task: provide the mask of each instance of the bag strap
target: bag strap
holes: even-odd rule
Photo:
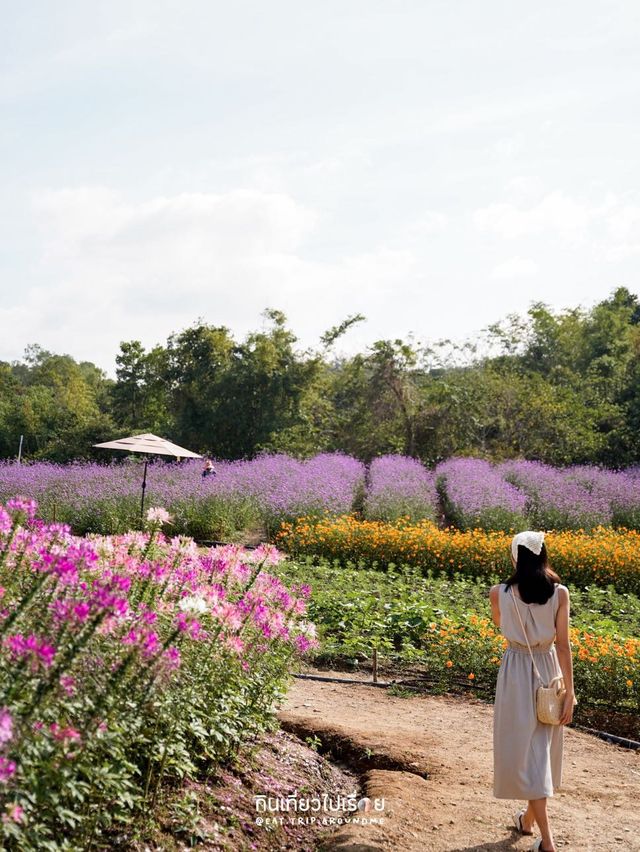
[[[535,672],[538,678],[544,686],[544,680],[543,680],[537,667],[531,649],[525,628],[521,618],[515,595],[513,591],[513,587],[510,585],[510,590],[516,607],[516,611],[521,624],[527,645],[531,658]]]

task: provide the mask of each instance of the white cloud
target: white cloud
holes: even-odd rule
[[[210,321],[221,324],[256,325],[256,315],[267,306],[279,307],[278,298],[286,293],[287,282],[281,282],[283,270],[296,265],[296,253],[315,226],[315,213],[284,194],[239,190],[226,193],[185,193],[134,202],[104,187],[84,187],[38,193],[33,202],[44,240],[38,278],[42,283],[28,291],[18,307],[0,307],[0,321],[7,330],[3,344],[9,352],[21,351],[28,340],[38,341],[57,351],[67,351],[108,365],[112,360],[118,340],[136,338],[152,344],[205,314]]]
[[[249,4],[223,4],[192,0],[113,0],[103,5],[60,0],[31,14],[28,4],[13,4],[1,34],[0,94],[3,103],[0,217],[4,247],[0,255],[0,358],[16,358],[29,340],[112,367],[119,339],[139,338],[150,346],[199,318],[229,326],[238,338],[258,326],[265,306],[284,309],[303,346],[350,313],[363,312],[369,320],[349,333],[344,345],[364,345],[382,337],[461,337],[538,299],[559,307],[605,298],[615,284],[637,282],[640,251],[635,145],[639,115],[631,108],[640,76],[628,66],[639,12],[630,0],[600,22],[577,2],[505,15],[505,3],[471,4],[462,17],[454,4],[412,1],[406,4],[341,3],[328,16],[321,4],[274,3],[269,16],[246,15]]]
[[[506,188],[509,193],[525,201],[529,201],[540,196],[543,192],[543,184],[539,177],[528,175],[520,175],[510,179],[507,184]]]
[[[537,235],[550,231],[567,240],[574,241],[583,239],[594,213],[591,208],[578,202],[559,191],[549,193],[537,203],[527,208],[521,208],[511,203],[496,203],[475,211],[473,215],[474,223],[480,231],[492,233],[507,239],[514,239],[527,236]]]
[[[138,254],[143,254],[146,263],[149,259],[146,249],[150,243],[158,243],[157,249],[164,252],[170,246],[177,260],[191,258],[193,250],[198,250],[206,257],[241,254],[245,256],[292,251],[312,229],[316,215],[283,193],[269,193],[252,190],[237,190],[221,194],[207,193],[184,193],[173,196],[162,196],[138,203],[128,201],[113,191],[100,187],[84,187],[39,194],[34,201],[36,209],[43,214],[49,250],[63,254],[106,251],[112,264],[135,261]]]
[[[512,159],[523,152],[525,148],[525,137],[523,133],[518,133],[513,135],[499,139],[492,146],[493,155],[502,160],[507,160]]]
[[[413,281],[417,273],[416,259],[410,250],[379,245],[369,252],[349,254],[334,263],[307,258],[304,244],[316,227],[317,213],[285,194],[240,190],[223,193],[186,193],[134,202],[104,187],[83,187],[40,193],[34,200],[44,238],[41,278],[45,283],[28,291],[19,307],[0,306],[0,322],[6,331],[2,345],[9,351],[20,352],[28,341],[39,341],[46,347],[110,366],[119,340],[140,339],[148,346],[164,340],[171,332],[184,328],[200,316],[211,323],[229,326],[239,336],[257,327],[260,312],[269,306],[283,309],[305,341],[317,339],[320,333],[355,310],[385,317],[395,290]]]
[[[538,272],[538,266],[533,260],[519,257],[513,257],[495,266],[491,272],[490,277],[495,280],[505,280],[531,278]]]
[[[581,202],[558,190],[542,194],[542,187],[537,178],[517,177],[508,181],[507,188],[521,203],[505,202],[494,203],[473,212],[473,222],[478,232],[493,234],[506,241],[526,243],[539,236],[553,235],[564,243],[573,244],[574,249],[579,251],[582,259],[603,264],[619,263],[640,254],[640,205],[608,191],[602,199]],[[510,277],[511,261],[496,266],[491,274],[492,278]],[[524,265],[519,262],[513,269],[520,267],[519,278],[525,271]],[[548,244],[539,250],[547,252]]]
[[[235,189],[225,192],[177,192],[135,198],[107,187],[82,186],[36,193],[33,204],[41,235],[38,265],[20,296],[0,304],[0,358],[15,358],[29,341],[97,363],[111,371],[119,340],[139,339],[150,347],[202,317],[206,322],[229,327],[238,339],[260,325],[260,314],[267,306],[284,310],[303,346],[313,345],[321,333],[351,313],[364,313],[368,321],[351,332],[343,344],[353,351],[381,338],[404,337],[412,330],[420,340],[470,334],[509,311],[526,309],[531,302],[542,298],[566,306],[587,298],[605,297],[612,285],[600,272],[606,264],[630,255],[637,244],[635,200],[608,196],[601,204],[581,205],[593,234],[574,251],[561,244],[555,251],[561,265],[552,279],[538,276],[538,256],[550,267],[549,253],[531,238],[562,225],[561,233],[575,234],[583,220],[574,213],[578,203],[561,193],[542,193],[540,202],[491,204],[470,216],[421,208],[413,219],[361,244],[336,240],[330,259],[323,250],[326,241],[340,236],[331,206],[314,208],[286,190]],[[519,243],[508,251],[477,234],[483,229]],[[574,214],[569,227],[565,217]]]
[[[423,234],[430,234],[442,232],[447,226],[449,219],[445,214],[437,211],[426,211],[418,220],[412,223],[409,230],[416,235]]]
[[[617,243],[640,243],[640,205],[622,204],[614,208],[608,217],[608,227],[609,233],[613,241]]]
[[[599,250],[598,253],[603,259],[609,262],[620,262],[636,256],[640,255],[640,243],[631,244],[627,243],[618,244]]]

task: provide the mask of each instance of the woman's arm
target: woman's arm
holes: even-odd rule
[[[489,595],[492,611],[492,618],[497,627],[500,627],[499,591],[499,585],[495,585],[490,588]]]
[[[573,677],[572,655],[569,634],[570,601],[568,589],[564,588],[558,588],[559,604],[556,616],[556,647],[557,655],[566,690],[567,691],[560,723],[565,725],[571,722],[573,715],[574,688]]]

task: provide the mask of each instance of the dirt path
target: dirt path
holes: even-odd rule
[[[518,803],[492,797],[492,705],[476,699],[447,696],[395,697],[382,688],[296,680],[279,714],[283,728],[303,736],[315,734],[337,752],[348,756],[364,772],[364,787],[369,798],[385,798],[385,825],[350,825],[339,828],[325,849],[358,852],[393,850],[413,852],[519,852],[530,848],[535,837],[517,835],[510,818]],[[558,849],[586,852],[640,852],[640,753],[614,746],[590,735],[568,728],[565,732],[563,786],[548,803]]]

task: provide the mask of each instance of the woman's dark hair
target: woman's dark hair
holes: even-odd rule
[[[520,597],[527,604],[534,603],[543,604],[547,602],[554,592],[554,583],[561,583],[561,578],[549,565],[546,547],[543,543],[539,556],[535,554],[525,546],[519,544],[515,571],[505,583],[505,592],[512,584],[517,584]]]

